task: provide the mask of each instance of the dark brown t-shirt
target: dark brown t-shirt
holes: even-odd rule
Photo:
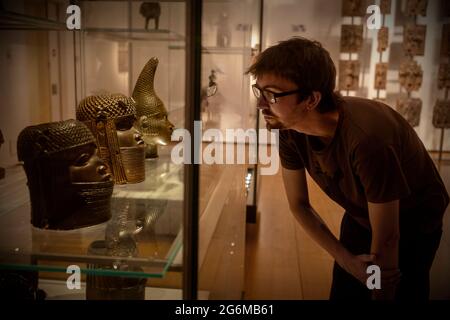
[[[402,230],[414,232],[431,232],[442,227],[442,218],[449,201],[449,197],[442,180],[433,162],[420,139],[414,130],[401,115],[385,104],[367,99],[346,96],[339,108],[339,120],[335,134],[331,142],[321,149],[316,149],[317,137],[309,136],[293,130],[280,130],[279,152],[282,166],[287,169],[295,170],[305,168],[310,175],[327,195],[341,206],[363,226],[370,228],[367,202],[380,203],[400,199],[400,225]]]

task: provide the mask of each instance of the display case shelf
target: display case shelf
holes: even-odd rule
[[[227,55],[232,54],[239,54],[251,56],[251,48],[243,47],[222,47],[212,46],[202,47],[202,53],[207,54],[223,54]]]
[[[169,30],[156,30],[134,29],[117,29],[111,28],[107,29],[101,28],[86,28],[81,30],[85,32],[88,36],[100,38],[115,41],[166,41],[170,42],[179,41],[184,41],[185,37]]]
[[[65,272],[68,266],[74,264],[79,265],[82,273],[105,275],[140,277],[163,277],[172,263],[182,244],[181,228],[182,224],[183,177],[183,165],[174,165],[166,155],[154,160],[146,160],[146,180],[140,184],[115,185],[112,201],[112,218],[107,222],[89,227],[66,231],[37,229],[30,224],[30,205],[25,174],[20,165],[7,170],[7,178],[0,182],[2,200],[13,199],[15,194],[23,195],[15,201],[2,201],[0,216],[0,269],[31,270],[57,272]],[[87,254],[89,245],[98,240],[111,239],[126,234],[130,235],[135,241],[138,253],[134,257],[91,255]],[[111,270],[93,267],[97,265],[112,265]],[[131,271],[121,270],[126,265]]]
[[[49,30],[62,31],[67,30],[66,24],[58,21],[53,20],[40,17],[36,17],[0,9],[0,30]]]

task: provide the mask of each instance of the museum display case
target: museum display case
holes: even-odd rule
[[[183,1],[160,2],[156,11],[143,2],[131,1],[76,1],[81,13],[81,30],[71,31],[66,28],[68,1],[42,1],[33,3],[25,2],[6,2],[2,10],[3,49],[8,53],[12,83],[2,82],[2,89],[16,92],[20,79],[27,79],[21,83],[27,103],[20,105],[20,97],[7,96],[8,103],[19,112],[3,116],[2,126],[8,134],[11,160],[1,187],[2,208],[1,255],[2,275],[14,272],[40,278],[36,286],[46,292],[47,298],[136,299],[150,298],[161,293],[173,298],[182,298],[182,284],[174,291],[156,291],[147,284],[147,278],[163,278],[183,246],[183,215],[189,214],[183,206],[185,181],[183,164],[174,164],[170,157],[171,147],[170,134],[174,128],[183,128],[185,115],[186,5]],[[55,197],[62,197],[64,184],[50,186],[41,182],[36,188],[31,189],[31,176],[26,176],[23,166],[16,160],[35,163],[34,157],[21,157],[15,149],[18,133],[26,126],[49,123],[76,118],[92,131],[99,156],[114,179],[114,188],[109,195],[110,202],[105,217],[86,225],[55,222],[71,207],[71,202],[56,206]],[[36,147],[47,160],[46,138],[49,145],[56,144],[56,136],[48,133],[48,128],[34,127],[23,134],[32,138],[22,140]],[[61,279],[67,278],[68,266],[76,266],[81,272],[82,290],[69,290]],[[141,101],[139,88],[154,86],[153,92],[143,92],[159,99],[159,105],[141,111]],[[31,72],[27,74],[19,65],[28,59],[20,55],[33,50],[39,54],[28,63]],[[138,78],[149,60],[154,64],[152,74],[144,74],[148,81],[140,84]],[[30,225],[30,212],[35,212],[37,207],[44,207],[42,220]],[[123,144],[127,130],[134,131],[135,146]],[[154,151],[146,160],[141,142]],[[48,193],[48,201],[43,204],[32,199],[42,197],[44,191]],[[71,137],[74,132],[58,132],[58,136]],[[48,216],[49,208],[55,206],[55,217]],[[146,19],[153,15],[157,16],[156,25]],[[51,179],[51,173],[43,174],[42,182]],[[34,92],[27,87],[40,84]],[[96,199],[82,200],[97,205]],[[2,284],[14,278],[4,276]],[[165,137],[163,131],[167,126],[169,138]],[[120,148],[111,148],[117,141]],[[39,38],[38,42],[29,41],[34,37]],[[139,122],[144,116],[146,123]],[[167,121],[162,126],[158,121]],[[99,210],[94,207],[91,214]]]
[[[245,140],[239,141],[238,137],[226,134],[232,130],[256,130],[256,111],[251,89],[252,78],[245,73],[255,53],[254,49],[259,43],[259,19],[260,1],[253,0],[249,1],[203,1],[202,32],[202,88],[209,88],[212,74],[215,88],[214,94],[202,94],[202,118],[205,130],[212,129],[219,130],[205,147],[213,144],[223,144],[224,154],[232,149],[237,158],[240,147],[247,153],[256,149],[255,141]],[[218,184],[208,202],[200,201],[199,248],[199,290],[210,292],[210,299],[241,299],[244,289],[245,255],[245,234],[247,199],[252,199],[245,187],[245,178],[254,166],[245,161],[241,164],[221,165],[216,164],[210,165],[204,163],[200,165],[200,190],[201,198],[214,184]],[[207,248],[202,246],[202,242],[210,243]],[[221,178],[216,181],[215,176]]]
[[[243,292],[244,276],[246,208],[250,183],[247,163],[234,165],[210,164],[190,165],[172,161],[172,151],[182,140],[171,140],[171,133],[178,129],[192,129],[194,120],[203,120],[203,131],[216,128],[225,136],[226,129],[255,129],[257,114],[250,86],[250,76],[243,76],[259,45],[259,0],[245,1],[203,1],[200,9],[191,1],[75,1],[5,2],[1,10],[2,54],[8,81],[2,80],[2,91],[13,112],[3,112],[1,124],[6,144],[2,149],[2,165],[6,163],[6,174],[0,185],[1,210],[0,267],[2,287],[11,290],[19,288],[33,298],[60,299],[119,299],[240,298]],[[88,223],[75,223],[72,216],[60,223],[60,212],[66,212],[71,204],[61,195],[79,182],[73,177],[81,177],[84,184],[91,176],[79,170],[95,159],[93,170],[111,185],[111,191],[103,194],[105,215]],[[66,137],[72,137],[74,160],[53,173],[52,151],[67,157]],[[67,197],[79,203],[98,205],[97,192],[74,189]],[[214,140],[202,135],[203,147],[216,143],[238,150],[238,144],[250,149],[248,141]],[[68,9],[69,5],[78,5],[81,15],[79,30],[67,30],[68,18],[76,12]],[[83,140],[90,152],[78,151],[79,136],[68,130],[67,126],[90,132],[92,136]],[[200,42],[195,44],[195,15],[202,12]],[[69,170],[69,179],[58,184],[58,170]],[[77,271],[80,271],[81,289],[76,289]],[[23,152],[32,145],[32,155]]]

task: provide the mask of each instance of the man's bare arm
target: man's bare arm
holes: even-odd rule
[[[306,178],[304,169],[298,170],[290,170],[282,168],[283,179],[290,208],[295,218],[310,236],[335,259],[338,264],[348,272],[365,284],[367,277],[366,269],[368,262],[373,258],[368,255],[355,256],[348,251],[338,240],[332,233],[327,226],[314,209],[310,205]]]
[[[290,170],[282,168],[282,174],[290,209],[296,219],[309,235],[323,248],[336,259],[345,250],[336,238],[331,232],[323,220],[311,206],[309,201],[309,197],[305,173],[305,169],[297,170]]]

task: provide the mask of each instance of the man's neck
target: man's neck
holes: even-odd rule
[[[322,142],[326,144],[330,142],[334,136],[336,131],[339,120],[340,115],[338,110],[334,110],[329,112],[324,113],[320,113],[316,111],[312,111],[308,116],[306,123],[307,124],[303,123],[297,127],[295,125],[292,129],[305,134],[319,138]]]

